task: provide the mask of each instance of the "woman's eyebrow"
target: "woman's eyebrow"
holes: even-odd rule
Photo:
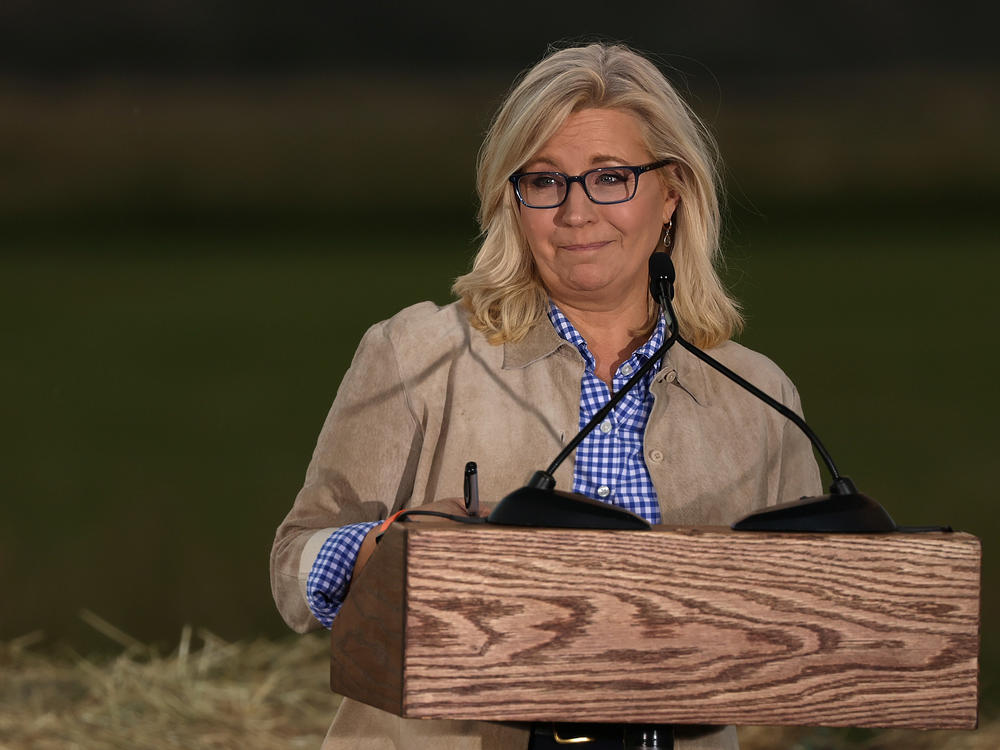
[[[591,158],[591,164],[604,163],[610,163],[616,165],[624,165],[628,163],[626,160],[619,156],[599,154],[601,155],[596,155]]]
[[[540,155],[526,162],[525,171],[540,171],[543,167],[547,171],[561,171],[559,165],[550,157],[544,155]],[[607,164],[616,165],[624,165],[628,163],[625,159],[619,156],[604,154],[595,154],[590,159],[590,165]]]
[[[548,157],[543,155],[535,157],[526,162],[524,169],[528,171],[538,171],[539,168],[550,168],[550,169],[558,172],[559,168],[555,161]]]

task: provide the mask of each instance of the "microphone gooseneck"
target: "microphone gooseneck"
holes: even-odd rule
[[[881,505],[859,492],[851,479],[840,474],[831,456],[816,434],[797,413],[761,390],[676,333],[675,341],[686,350],[787,418],[805,434],[821,457],[831,476],[830,495],[812,498],[805,497],[752,514],[734,523],[732,527],[738,530],[780,531],[875,532],[895,531],[898,527]],[[660,305],[667,320],[677,320],[671,304],[676,273],[668,253],[653,253],[649,259],[650,293]]]
[[[575,449],[584,438],[604,420],[624,397],[655,365],[665,355],[667,351],[677,340],[676,331],[671,329],[670,333],[653,355],[637,369],[623,387],[616,392],[605,406],[600,409],[591,419],[563,449],[548,467],[544,473],[551,477],[557,468]],[[543,472],[536,472],[536,476]]]
[[[651,525],[645,519],[624,509],[582,495],[555,490],[554,472],[596,426],[601,423],[621,400],[666,354],[675,343],[750,393],[788,419],[804,433],[822,458],[831,476],[830,495],[816,497],[806,497],[780,504],[750,515],[732,524],[732,529],[754,531],[851,532],[872,532],[950,530],[949,526],[907,529],[899,528],[880,504],[859,492],[851,479],[840,474],[829,453],[817,436],[800,416],[680,336],[678,323],[672,304],[676,273],[669,253],[654,252],[649,259],[650,294],[661,307],[668,329],[666,340],[610,400],[564,448],[546,470],[534,472],[527,485],[511,493],[500,501],[488,518],[490,524],[587,528],[648,529]]]
[[[632,388],[662,359],[675,342],[679,342],[676,320],[669,302],[673,295],[674,268],[669,256],[664,253],[653,253],[649,259],[650,279],[650,292],[655,300],[659,300],[658,295],[663,294],[668,301],[666,308],[661,304],[664,314],[667,331],[665,340],[652,356],[637,369],[623,387],[613,394],[612,398],[592,418],[563,449],[544,472],[535,472],[528,485],[551,489],[555,486],[554,472],[588,434],[599,425]],[[666,259],[666,264],[659,260],[657,258]]]
[[[546,469],[534,472],[526,485],[503,498],[488,518],[491,523],[515,525],[646,529],[650,528],[649,522],[628,510],[575,493],[557,492],[554,473],[561,464],[596,427],[605,419],[624,397],[662,359],[677,340],[677,325],[670,309],[669,318],[666,311],[667,336],[659,348],[632,375],[622,388],[613,394],[611,398],[565,446]],[[672,297],[673,268],[671,263],[669,281],[663,276],[656,276],[657,286],[655,291],[651,280],[650,292],[654,295],[661,290]]]
[[[804,432],[818,452],[828,469],[834,484],[831,488],[831,493],[842,494],[858,492],[850,478],[840,476],[832,458],[818,437],[808,425],[799,415],[746,380],[682,337],[677,334],[676,342],[704,362],[776,410],[791,421]],[[674,320],[675,316],[672,306],[673,284],[676,276],[674,266],[669,255],[665,253],[654,253],[649,259],[650,291],[653,297],[660,305],[666,318]]]

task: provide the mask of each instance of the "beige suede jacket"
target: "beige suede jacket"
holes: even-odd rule
[[[322,429],[302,488],[276,534],[271,556],[271,588],[281,616],[300,633],[320,627],[305,603],[305,581],[323,542],[337,526],[381,519],[402,508],[462,495],[465,462],[478,461],[482,502],[493,503],[525,482],[534,470],[544,468],[578,429],[583,358],[543,319],[523,340],[494,347],[472,325],[457,302],[442,308],[424,301],[371,328],[363,338]],[[655,400],[644,437],[644,458],[658,495],[663,523],[677,525],[725,525],[760,507],[820,492],[819,472],[808,440],[791,423],[679,347],[672,348],[650,387]],[[345,698],[323,746],[325,750],[491,750],[528,748],[528,733],[521,727],[473,722],[405,720]],[[771,360],[729,341],[711,351],[716,358],[798,413],[801,404],[794,386]],[[692,730],[676,742],[678,750],[738,747],[734,729]],[[572,460],[567,460],[555,474],[558,488],[572,489]]]

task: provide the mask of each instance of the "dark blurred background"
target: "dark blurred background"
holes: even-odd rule
[[[619,39],[653,55],[717,136],[727,166],[726,278],[748,313],[744,342],[774,358],[800,386],[808,416],[845,471],[904,524],[947,523],[984,539],[983,688],[995,697],[998,670],[997,517],[994,510],[998,404],[992,280],[998,272],[996,206],[1000,191],[1000,55],[994,38],[999,13],[988,4],[718,2],[479,6],[445,2],[405,5],[236,2],[7,2],[0,4],[0,296],[3,327],[0,564],[6,604],[0,610],[0,640],[40,629],[50,642],[88,651],[103,643],[77,616],[89,608],[137,638],[172,647],[184,623],[202,625],[229,639],[286,633],[269,600],[267,558],[274,529],[292,502],[329,403],[365,327],[416,300],[448,301],[451,280],[465,270],[476,247],[474,163],[481,136],[515,75],[541,57],[550,43]]]

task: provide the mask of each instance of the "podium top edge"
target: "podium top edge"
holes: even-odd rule
[[[768,531],[735,531],[728,526],[714,525],[683,525],[661,524],[655,525],[649,530],[633,530],[504,526],[491,524],[469,525],[443,520],[434,519],[415,523],[393,523],[393,529],[404,530],[408,533],[429,534],[455,533],[460,534],[533,534],[559,536],[605,534],[646,536],[650,534],[692,537],[722,536],[732,538],[835,539],[879,539],[948,540],[959,542],[980,541],[974,534],[962,531],[895,532],[879,533],[780,532]]]

